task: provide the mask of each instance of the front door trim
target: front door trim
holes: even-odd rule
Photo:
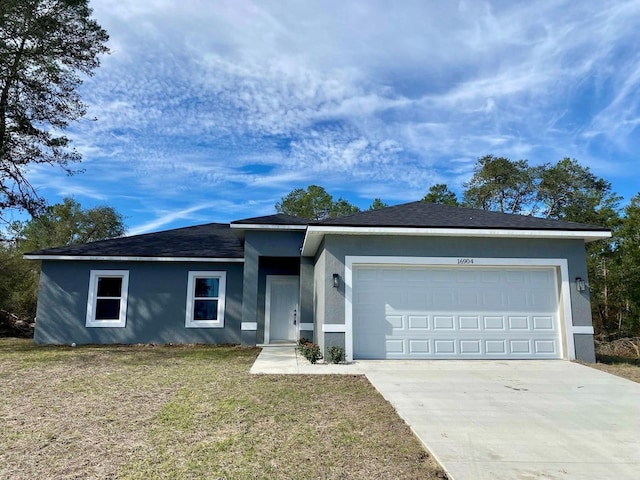
[[[271,294],[272,282],[275,280],[289,280],[299,282],[299,276],[293,275],[267,275],[266,278],[265,307],[265,319],[264,340],[264,344],[270,344],[271,315]],[[299,321],[296,326],[296,331],[298,333]],[[295,302],[299,305],[299,299]]]

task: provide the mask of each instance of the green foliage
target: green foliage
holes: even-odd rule
[[[318,345],[302,337],[298,342],[298,350],[310,363],[315,364],[318,360],[322,359],[320,348]]]
[[[111,238],[123,236],[125,232],[123,217],[111,207],[105,206],[99,206],[88,209],[83,209],[79,202],[66,197],[61,203],[47,207],[43,213],[22,224],[14,224],[13,227],[18,236],[20,249],[24,252],[52,247],[86,243]]]
[[[98,56],[108,51],[106,44],[109,35],[91,18],[92,11],[88,5],[88,0],[1,0],[0,5],[0,169],[0,214],[7,208],[24,209],[33,215],[40,213],[44,207],[44,201],[26,177],[28,166],[35,164],[59,165],[70,173],[69,164],[80,160],[79,152],[69,149],[69,139],[59,133],[71,123],[84,116],[86,109],[77,91],[82,82],[81,75],[91,75],[99,63]]]
[[[332,196],[322,187],[314,185],[309,185],[306,190],[298,188],[288,194],[275,204],[275,208],[277,212],[311,220],[320,220],[325,218],[342,216],[353,214],[359,212],[359,208],[351,204],[342,198],[334,201]]]
[[[339,346],[330,346],[328,349],[328,354],[330,363],[338,364],[345,361],[345,351],[343,347]]]
[[[23,259],[21,251],[11,242],[5,242],[0,248],[0,308],[21,317],[35,318],[37,292],[40,268],[36,262],[30,262]]]
[[[334,202],[330,210],[329,215],[330,218],[352,215],[359,212],[360,210],[358,207],[351,204],[342,198],[340,198]]]
[[[619,217],[618,208],[620,197],[612,192],[610,183],[594,175],[588,167],[581,166],[576,160],[565,157],[554,165],[547,164],[538,169],[539,183],[536,193],[536,201],[542,205],[540,215],[549,218],[593,224],[611,227],[615,226]]]
[[[598,251],[588,247],[589,256],[590,278],[597,280],[596,289],[592,288],[592,305],[594,309],[594,319],[603,332],[615,337],[640,336],[640,193],[632,198],[625,210],[620,225],[615,231],[613,240],[605,243],[606,248],[601,247]]]
[[[123,217],[111,207],[105,206],[83,209],[77,201],[66,198],[62,203],[47,207],[42,214],[24,223],[15,222],[11,227],[15,237],[10,241],[5,241],[0,247],[0,307],[22,317],[35,318],[37,291],[39,281],[40,267],[37,262],[24,260],[22,255],[31,251],[53,247],[77,244],[122,236],[125,232]]]
[[[459,205],[459,203],[456,194],[450,190],[446,184],[435,184],[430,187],[428,193],[424,196],[422,200],[423,202],[455,206]]]
[[[523,213],[534,198],[537,184],[538,169],[534,167],[529,167],[528,162],[524,160],[513,161],[504,157],[495,157],[491,155],[485,155],[477,160],[472,178],[465,184],[464,203],[470,207],[516,214]]]
[[[378,210],[383,208],[387,208],[389,205],[385,203],[379,198],[375,198],[369,208],[369,210]]]

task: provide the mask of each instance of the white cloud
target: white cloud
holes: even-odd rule
[[[222,211],[242,214],[265,210],[290,189],[317,183],[364,201],[372,195],[401,200],[420,198],[432,183],[448,183],[460,189],[476,158],[488,152],[542,163],[571,155],[592,166],[598,175],[639,170],[630,162],[638,148],[640,55],[634,47],[640,8],[638,1],[602,1],[595,10],[589,2],[547,1],[523,3],[506,1],[406,2],[317,0],[308,2],[286,1],[124,0],[117,2],[94,0],[95,15],[109,32],[112,51],[94,77],[86,82],[82,94],[98,122],[82,122],[71,132],[75,143],[84,156],[87,173],[63,182],[64,188],[47,187],[53,193],[83,187],[88,198],[138,198],[132,204],[148,202],[164,223],[142,223],[142,208],[131,214],[144,227],[169,225],[178,218],[210,211],[197,205],[218,205]]]
[[[169,224],[177,220],[181,220],[186,218],[190,218],[192,214],[207,208],[211,208],[214,204],[202,204],[179,210],[171,211],[155,212],[156,218],[134,228],[130,229],[127,233],[129,235],[136,235],[156,231]]]

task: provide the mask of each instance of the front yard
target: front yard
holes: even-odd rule
[[[0,339],[0,478],[23,479],[43,478],[292,479],[425,479],[446,478],[441,468],[428,454],[391,407],[362,376],[257,376],[247,373],[260,350],[234,347],[177,346],[57,347],[34,347],[30,340]]]

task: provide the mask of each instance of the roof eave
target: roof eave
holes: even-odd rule
[[[366,227],[344,226],[330,226],[310,225],[307,229],[302,248],[302,256],[314,256],[325,235],[329,234],[350,235],[390,235],[413,236],[452,236],[474,238],[480,237],[497,238],[535,238],[558,239],[582,239],[585,243],[610,238],[612,233],[608,230],[548,230],[526,229],[456,228],[412,227],[380,227],[370,226]]]
[[[247,224],[231,223],[229,228],[240,230],[305,230],[307,227],[307,225],[281,224]]]
[[[245,235],[245,231],[249,230],[254,231],[304,231],[307,229],[307,225],[282,224],[249,224],[231,223],[230,227],[238,237],[240,240],[244,240]]]
[[[71,255],[49,254],[26,254],[22,257],[27,260],[69,261],[100,261],[131,262],[201,262],[224,263],[237,263],[244,262],[244,258],[232,257],[187,257],[165,256],[137,256],[115,255],[111,256],[105,255]]]

